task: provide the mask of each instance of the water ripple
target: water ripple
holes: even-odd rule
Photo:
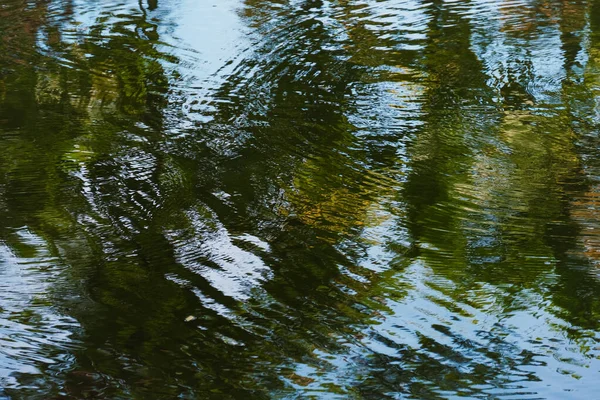
[[[523,0],[425,1],[229,0],[217,2],[169,1],[9,0],[0,5],[0,136],[5,151],[0,155],[0,282],[0,394],[17,398],[326,398],[554,398],[589,398],[600,364],[598,307],[600,244],[597,233],[598,173],[598,9],[595,3]]]

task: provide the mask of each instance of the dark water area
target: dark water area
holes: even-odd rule
[[[589,0],[428,0],[272,0],[0,0],[0,399],[426,399],[600,399],[600,2]]]

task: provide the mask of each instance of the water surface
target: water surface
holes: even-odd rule
[[[285,1],[243,0],[1,0],[0,9],[0,397],[15,399],[294,399],[445,399],[449,398],[588,399],[597,396],[600,361],[600,3],[593,0],[482,0],[460,1],[379,0]]]

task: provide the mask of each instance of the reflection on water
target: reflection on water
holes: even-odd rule
[[[600,6],[592,0],[365,1],[172,1],[7,0],[0,4],[0,261],[0,396],[17,399],[100,398],[453,398],[593,398],[600,365],[600,170],[597,132],[600,125]]]

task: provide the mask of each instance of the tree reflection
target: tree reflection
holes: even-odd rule
[[[576,376],[595,355],[589,348],[596,339],[598,282],[594,275],[598,249],[594,221],[597,193],[592,110],[596,110],[598,14],[594,3],[537,1],[494,3],[310,1],[295,3],[249,0],[236,12],[251,46],[231,55],[220,70],[194,87],[181,72],[198,61],[160,36],[177,7],[149,0],[133,7],[115,2],[104,6],[65,2],[34,3],[12,1],[0,13],[0,51],[0,126],[5,151],[0,157],[2,239],[19,263],[43,264],[43,256],[64,267],[44,299],[69,318],[70,343],[42,349],[52,360],[33,361],[39,372],[16,371],[21,388],[6,389],[15,396],[120,398],[143,397],[283,397],[300,393],[318,397],[326,391],[343,397],[394,398],[401,394],[425,398],[542,392],[535,382],[549,369]],[[39,320],[54,314],[25,302]],[[566,360],[553,364],[548,346]],[[577,344],[575,351],[562,338]]]

